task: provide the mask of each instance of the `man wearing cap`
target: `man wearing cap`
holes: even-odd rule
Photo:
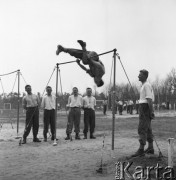
[[[47,86],[46,89],[47,94],[42,98],[42,101],[41,106],[44,110],[44,131],[43,129],[44,142],[48,141],[47,140],[47,135],[49,126],[50,124],[51,133],[52,137],[51,135],[51,140],[54,140],[56,138],[55,129],[56,125],[55,124],[55,108],[56,98],[52,93],[52,88],[49,86]]]
[[[98,87],[99,87],[103,86],[104,82],[103,83],[102,77],[105,73],[105,68],[102,62],[100,61],[97,53],[93,51],[87,51],[86,46],[86,42],[85,42],[81,40],[76,41],[81,45],[82,49],[83,50],[76,49],[66,48],[60,45],[57,46],[56,56],[57,54],[58,56],[60,52],[65,52],[78,59],[76,61],[78,65],[92,77],[94,78],[94,81]],[[85,65],[89,65],[89,69],[88,69],[84,66],[81,63],[80,65],[80,60],[82,60],[82,63]]]
[[[71,132],[72,134],[73,125],[74,123],[75,133],[75,138],[76,140],[80,140],[79,131],[80,133],[80,120],[81,116],[82,100],[82,96],[78,94],[78,89],[79,88],[75,87],[71,90],[73,90],[72,95],[69,96],[68,101],[67,107],[69,108],[68,119],[68,121],[66,130],[67,138],[66,136],[65,140],[69,140],[70,138]]]
[[[152,86],[147,81],[148,75],[148,71],[144,69],[142,70],[141,70],[138,77],[140,82],[142,82],[142,86],[140,91],[139,108],[139,123],[138,127],[139,141],[140,145],[139,148],[136,153],[132,155],[132,157],[141,156],[142,156],[146,153],[150,154],[154,154],[153,141],[153,137],[151,125],[151,120],[154,119],[154,113],[153,106],[154,96]],[[144,152],[144,146],[146,145],[146,141],[148,141],[148,147]]]
[[[87,94],[83,99],[84,116],[84,129],[83,131],[84,135],[84,139],[87,139],[88,128],[90,127],[90,139],[95,139],[97,138],[93,135],[95,127],[95,111],[96,101],[95,97],[92,96],[92,90],[91,88],[87,88],[86,90],[86,94]]]
[[[27,91],[27,95],[23,97],[22,103],[23,107],[26,111],[26,122],[25,129],[24,131],[22,144],[26,144],[26,139],[30,132],[32,126],[33,130],[33,142],[41,142],[37,137],[39,126],[39,111],[38,106],[39,108],[40,101],[37,95],[33,94],[32,91],[31,87],[30,85],[26,85],[25,88],[26,93]]]
[[[103,99],[103,114],[106,115],[107,107],[107,105],[108,103],[106,98],[104,101]]]
[[[132,114],[133,114],[133,106],[134,104],[132,100],[129,100],[129,113]]]
[[[139,114],[139,100],[136,100],[136,105],[135,103],[136,110],[136,114]]]
[[[122,115],[123,107],[123,103],[120,99],[120,101],[118,101],[118,107],[119,115]]]

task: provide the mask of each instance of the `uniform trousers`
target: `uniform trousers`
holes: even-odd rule
[[[83,133],[86,134],[87,134],[88,130],[88,127],[90,127],[90,134],[93,134],[94,133],[95,125],[95,111],[93,109],[89,108],[85,108],[84,111],[84,128]]]
[[[81,109],[78,107],[71,107],[68,114],[68,121],[66,130],[66,134],[70,134],[72,133],[73,125],[74,123],[74,128],[75,128],[74,132],[78,134],[80,131],[80,123],[81,113]]]
[[[26,114],[26,120],[24,133],[23,137],[26,138],[29,134],[32,126],[33,133],[33,137],[36,138],[38,133],[39,127],[39,112],[38,107],[27,107]]]
[[[139,140],[140,144],[145,145],[147,140],[150,143],[154,142],[153,141],[153,137],[151,125],[150,111],[149,106],[147,103],[142,103],[144,104],[139,104],[139,123],[138,128]]]
[[[52,137],[55,137],[55,126],[56,128],[55,123],[55,109],[47,110],[46,108],[44,111],[44,128],[43,132],[44,138],[47,138],[47,135],[49,126],[50,124],[50,126]]]
[[[103,114],[106,115],[107,107],[107,105],[103,105]]]

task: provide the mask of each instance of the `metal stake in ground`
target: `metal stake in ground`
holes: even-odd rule
[[[102,150],[101,157],[101,161],[100,166],[98,170],[96,170],[98,174],[99,173],[103,173],[103,152],[104,146],[105,136],[105,132],[103,136]]]

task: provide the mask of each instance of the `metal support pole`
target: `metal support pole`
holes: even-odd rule
[[[18,102],[17,115],[17,138],[20,138],[18,137],[19,129],[19,117],[20,103],[20,70],[17,71],[18,77]]]
[[[56,67],[56,100],[55,104],[56,102],[55,107],[55,128],[54,141],[53,145],[57,145],[56,140],[56,136],[57,122],[57,112],[58,106],[57,108],[58,104],[57,106],[58,102],[58,75],[59,65],[57,62]]]
[[[115,91],[116,87],[115,89],[116,83],[116,51],[118,50],[114,49],[114,56],[113,54],[114,60],[114,75],[113,90],[113,106],[112,121],[112,150],[114,150],[114,136],[115,122]]]

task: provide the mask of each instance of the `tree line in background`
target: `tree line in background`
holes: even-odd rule
[[[170,72],[168,73],[164,79],[160,79],[158,75],[154,80],[150,82],[152,85],[154,91],[155,99],[154,104],[160,107],[165,105],[167,110],[168,109],[174,109],[174,108],[176,104],[176,69],[172,68]],[[120,100],[124,102],[130,100],[131,100],[135,103],[139,98],[139,91],[140,87],[136,83],[132,83],[132,85],[128,84],[121,83],[116,85],[116,89],[115,93],[116,97],[116,101]],[[8,94],[0,94],[0,109],[4,109],[4,104],[7,103],[11,103],[11,108],[13,109],[17,109],[18,105],[18,93],[14,92],[12,92]],[[95,93],[94,95],[97,100],[102,100],[107,99],[108,101],[109,109],[111,108],[112,102],[113,86],[109,85],[104,88],[103,92],[99,93],[96,91],[96,87],[94,87]],[[70,94],[65,92],[63,95],[59,93],[58,94],[58,101],[61,107],[65,107],[67,103],[68,98]],[[22,107],[22,99],[25,94],[24,92],[19,98],[20,108]],[[40,93],[38,93],[38,97],[42,98]]]

